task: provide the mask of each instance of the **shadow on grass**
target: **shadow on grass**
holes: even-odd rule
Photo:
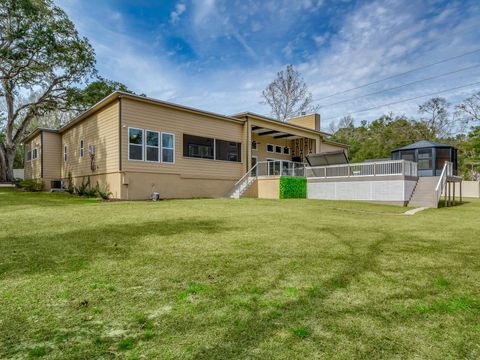
[[[382,244],[390,240],[390,235],[386,235],[368,246],[366,252],[360,254],[354,251],[352,246],[346,242],[342,241],[347,247],[350,256],[342,272],[332,277],[323,283],[313,287],[303,295],[296,299],[285,304],[280,304],[275,308],[267,312],[255,302],[250,309],[250,314],[247,319],[240,321],[235,321],[233,325],[225,331],[225,336],[219,339],[213,347],[201,349],[192,356],[196,359],[211,359],[242,358],[247,357],[264,342],[284,327],[287,319],[292,325],[299,324],[302,320],[316,318],[323,305],[336,291],[347,288],[353,282],[366,272],[373,271],[377,268],[377,257],[380,253]],[[278,321],[281,317],[285,321]]]
[[[166,237],[191,232],[196,234],[201,233],[214,234],[229,230],[222,221],[212,220],[186,219],[188,220],[170,220],[154,221],[132,224],[102,225],[85,229],[77,229],[65,232],[55,232],[54,228],[50,234],[12,237],[7,235],[0,237],[0,278],[4,278],[13,274],[30,274],[51,271],[56,272],[75,271],[85,267],[94,259],[104,256],[114,259],[121,259],[136,255],[133,249],[143,237],[150,236]]]

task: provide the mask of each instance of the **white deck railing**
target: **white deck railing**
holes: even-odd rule
[[[365,163],[359,163],[314,167],[306,167],[305,172],[307,178],[341,178],[354,177],[377,176],[404,175],[402,176],[417,176],[417,164],[418,163],[404,160],[391,160],[393,161],[388,161]]]
[[[439,201],[449,177],[453,176],[453,163],[451,162],[446,161],[443,168],[438,182],[435,190],[437,198],[437,202]]]

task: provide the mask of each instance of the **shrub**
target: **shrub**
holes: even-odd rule
[[[11,182],[14,184],[15,188],[20,189],[21,187],[21,182],[24,180],[20,178],[16,178]]]
[[[282,176],[280,179],[280,199],[295,198],[306,198],[307,182],[306,178],[298,177],[294,177]]]
[[[73,194],[75,190],[74,183],[73,185],[73,180],[71,172],[69,170],[67,180],[67,187],[66,191],[71,194]]]
[[[85,178],[83,179],[81,184],[75,191],[79,196],[86,197],[103,198],[101,199],[107,200],[110,198],[111,194],[107,186],[102,190],[98,182],[96,182],[96,186],[92,187],[90,181],[90,177],[87,177],[87,181],[85,183]]]
[[[35,192],[42,191],[44,186],[44,184],[42,180],[38,179],[27,179],[20,181],[18,187],[26,191]]]

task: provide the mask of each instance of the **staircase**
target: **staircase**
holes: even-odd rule
[[[438,208],[438,198],[436,190],[437,185],[440,177],[419,177],[416,186],[408,204],[408,205],[413,206],[423,207]]]
[[[249,176],[242,180],[241,182],[237,183],[233,190],[230,192],[229,197],[232,198],[239,199],[248,189],[256,180],[258,178],[251,176]]]

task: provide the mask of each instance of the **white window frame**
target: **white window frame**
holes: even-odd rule
[[[84,156],[84,141],[82,138],[80,141],[80,158],[83,158]]]
[[[64,162],[67,162],[68,160],[68,145],[66,144],[64,144],[63,153],[63,158]]]
[[[252,140],[251,143],[251,150],[253,150],[257,151],[258,149],[258,142],[256,140]],[[252,145],[255,144],[255,147]]]
[[[128,127],[127,137],[128,155],[128,160],[131,161],[144,161],[145,159],[145,130],[140,128],[130,127]],[[142,159],[131,159],[130,154],[130,132],[131,128],[133,130],[138,130],[142,131],[142,145],[141,143],[142,149],[141,153],[142,155]],[[138,144],[131,144],[135,146],[141,146]]]
[[[273,144],[266,144],[266,152],[269,153],[275,153],[275,145]],[[273,150],[271,151],[268,150],[268,147],[271,146],[273,147]]]
[[[34,160],[38,158],[38,150],[37,148],[33,148],[32,151],[31,156],[31,160]]]
[[[273,145],[275,146],[274,149],[276,151],[273,151],[277,154],[283,154],[283,146],[279,145]],[[277,151],[277,148],[280,148],[280,151]]]
[[[290,155],[291,153],[291,148],[287,146],[284,146],[282,149],[282,154],[286,155]],[[289,149],[288,150],[285,154],[285,149]]]
[[[145,151],[144,158],[145,162],[156,163],[160,163],[162,154],[161,153],[161,140],[162,142],[161,136],[161,132],[152,130],[145,129],[144,132],[144,153]],[[158,146],[152,146],[147,144],[147,132],[156,133],[157,133],[158,137]],[[147,157],[147,148],[157,148],[158,152],[158,159],[157,161],[153,160],[148,160]],[[130,142],[129,144],[129,149],[130,147]]]
[[[28,162],[32,160],[32,151],[30,150],[28,151],[27,152],[26,157],[26,161]],[[30,153],[30,157],[29,155]]]
[[[176,154],[175,150],[176,142],[175,134],[174,133],[166,132],[161,132],[160,135],[160,143],[159,141],[160,149],[160,158],[162,163],[167,164],[175,164],[176,160]],[[173,150],[173,162],[165,162],[163,159],[163,150],[164,148],[169,150]],[[173,142],[173,146],[172,148],[168,148],[163,146],[163,134],[170,135],[172,136]],[[216,155],[215,152],[215,139],[214,141],[214,160]]]

